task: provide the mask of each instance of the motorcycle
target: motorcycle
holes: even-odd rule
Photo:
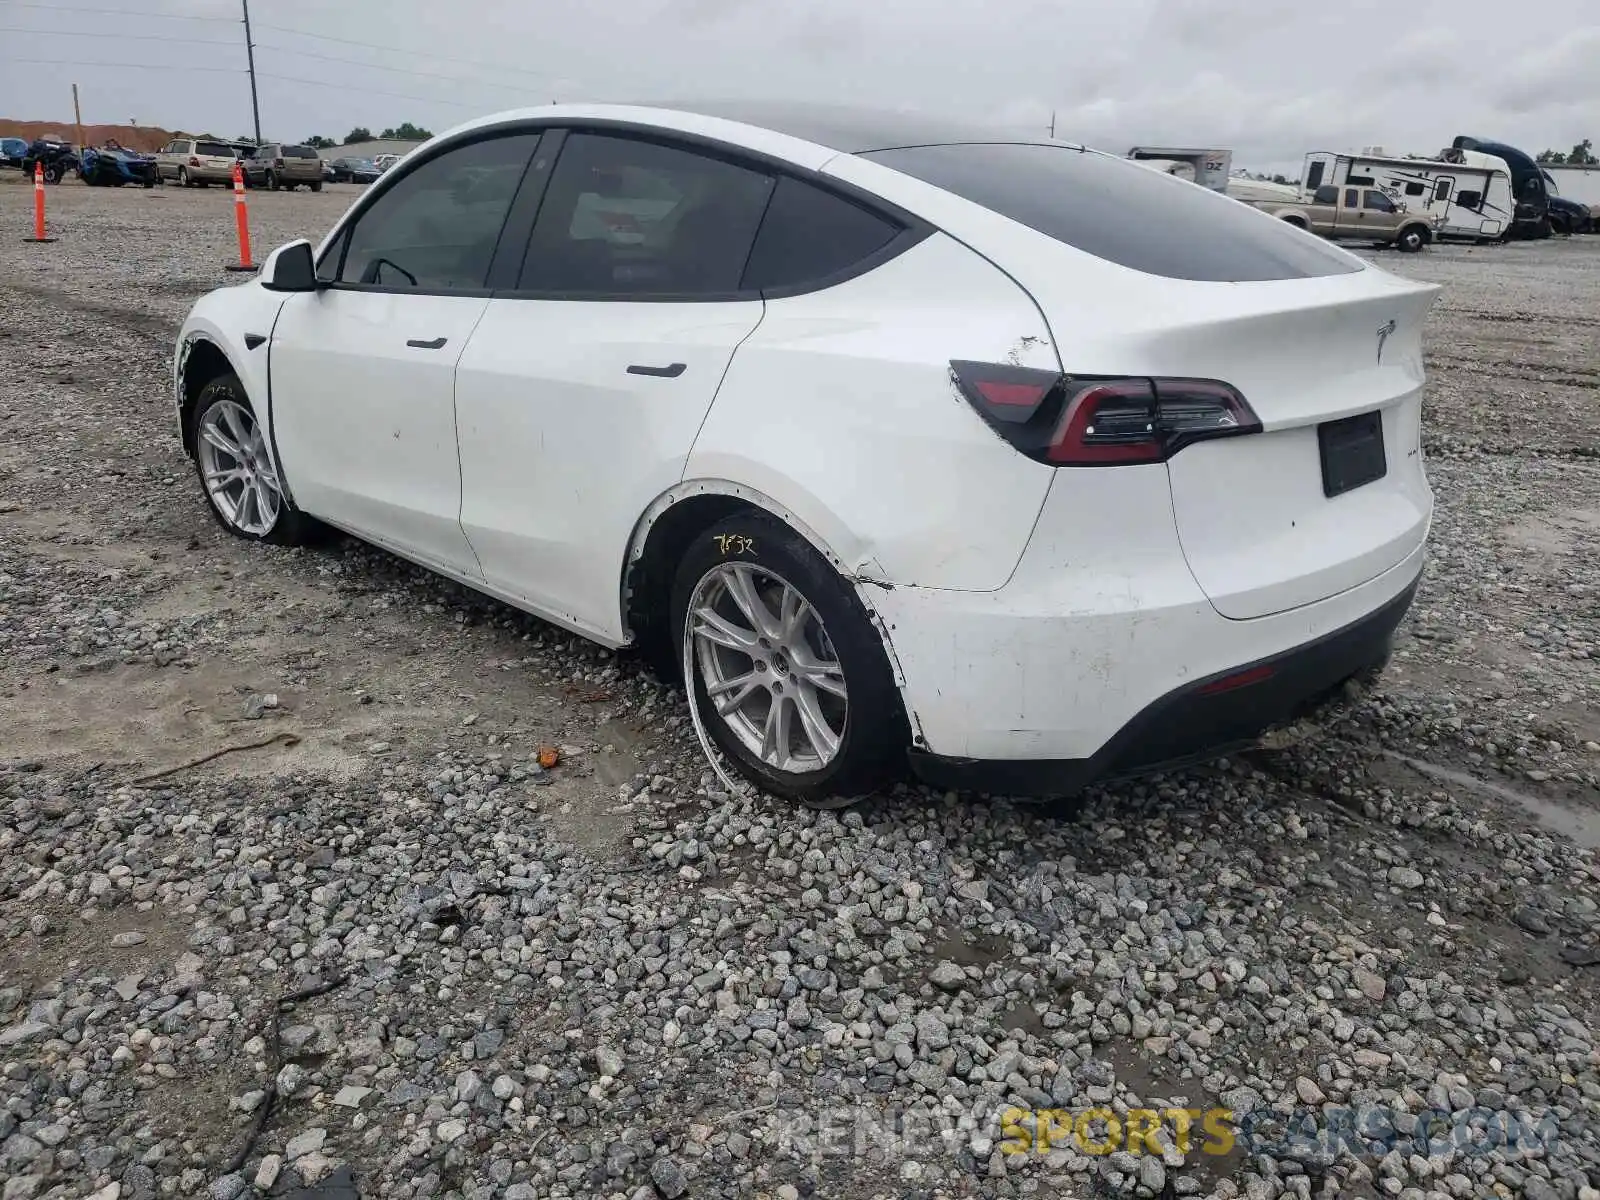
[[[84,183],[90,186],[121,186],[135,182],[146,188],[154,187],[160,179],[155,158],[113,145],[98,148],[85,148],[80,157],[79,173]]]
[[[79,159],[72,145],[63,142],[41,138],[31,143],[21,164],[26,178],[34,177],[36,166],[42,166],[45,183],[57,184],[69,173],[79,170]]]

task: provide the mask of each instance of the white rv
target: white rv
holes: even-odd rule
[[[1232,155],[1229,150],[1138,146],[1127,152],[1126,158],[1149,165],[1162,164],[1155,169],[1164,169],[1218,192],[1225,192],[1231,167]],[[1192,169],[1192,174],[1169,170],[1174,164],[1184,164]]]
[[[1378,188],[1410,212],[1442,218],[1436,233],[1443,239],[1499,240],[1510,230],[1514,212],[1511,175],[1504,160],[1478,152],[1452,149],[1442,152],[1438,160],[1389,157],[1377,152],[1358,155],[1318,152],[1307,155],[1301,184],[1308,194],[1324,184]]]
[[[1170,159],[1130,159],[1139,165],[1192,182],[1196,180],[1196,171],[1193,163]]]

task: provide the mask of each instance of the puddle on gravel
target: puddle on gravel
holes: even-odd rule
[[[1490,794],[1528,812],[1547,830],[1567,836],[1577,845],[1585,849],[1600,850],[1600,812],[1563,805],[1539,796],[1517,790],[1504,784],[1482,779],[1466,773],[1392,751],[1385,751],[1385,756],[1402,763],[1421,774],[1433,779]]]

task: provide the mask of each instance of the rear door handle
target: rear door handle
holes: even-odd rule
[[[627,367],[627,373],[655,377],[675,378],[683,374],[686,369],[686,364],[678,362],[665,366],[653,366],[638,364],[632,364]]]
[[[415,339],[409,339],[406,343],[408,347],[423,349],[438,349],[443,347],[447,343],[447,338],[443,337],[438,337],[431,340]]]

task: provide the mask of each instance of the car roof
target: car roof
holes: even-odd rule
[[[502,111],[465,122],[437,136],[436,142],[454,141],[489,128],[505,128],[535,122],[546,124],[599,122],[635,125],[710,138],[773,155],[813,169],[840,153],[853,155],[894,148],[959,143],[1033,143],[1072,148],[1083,147],[998,123],[965,123],[935,115],[816,104],[708,100],[671,103],[609,104],[564,103]]]

